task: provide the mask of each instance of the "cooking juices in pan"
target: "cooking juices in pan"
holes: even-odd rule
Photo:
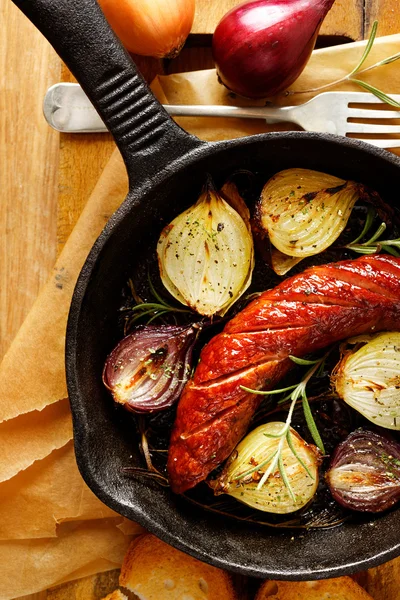
[[[136,354],[136,359],[146,365],[143,374],[147,382],[138,401],[130,403],[134,415],[125,414],[124,419],[132,419],[132,428],[137,431],[136,443],[141,446],[143,457],[143,468],[125,469],[126,476],[153,478],[162,485],[168,485],[167,458],[172,428],[176,415],[176,401],[190,375],[189,363],[197,365],[202,347],[223,329],[229,319],[238,313],[261,292],[275,287],[285,279],[310,267],[340,261],[357,259],[360,255],[383,250],[376,246],[382,238],[394,240],[400,233],[400,218],[374,192],[359,185],[357,200],[348,197],[337,209],[340,216],[348,208],[349,215],[339,235],[329,247],[315,255],[295,260],[286,274],[277,275],[271,251],[276,252],[262,228],[259,199],[265,184],[265,177],[261,173],[244,171],[232,174],[232,180],[250,210],[256,247],[254,268],[251,285],[225,313],[212,317],[199,315],[178,302],[168,293],[161,279],[156,250],[161,230],[169,223],[159,222],[149,246],[154,249],[137,267],[121,294],[119,338],[134,333],[129,343],[124,340],[124,352],[111,355],[103,377],[117,401],[124,403],[124,398],[117,398],[114,393],[118,386],[113,386],[123,365],[122,356],[129,356],[129,344],[144,335],[162,336],[154,340],[154,351],[150,358]],[[319,451],[319,481],[314,481],[315,494],[310,502],[307,498],[300,509],[296,511],[296,504],[288,511],[272,510],[266,505],[257,510],[256,503],[245,501],[246,483],[258,483],[268,467],[249,469],[242,484],[232,486],[241,492],[230,494],[227,482],[230,466],[240,455],[237,450],[213,469],[206,481],[184,491],[187,500],[206,509],[235,518],[280,528],[300,528],[329,527],[350,519],[372,518],[352,511],[352,502],[335,502],[327,485],[325,475],[329,467],[332,454],[340,444],[343,452],[344,440],[358,428],[370,430],[374,425],[342,400],[332,387],[331,372],[340,361],[342,348],[334,343],[325,357],[323,351],[307,357],[309,362],[300,360],[291,365],[291,369],[274,388],[287,390],[280,395],[266,395],[251,419],[249,431],[269,422],[285,424],[291,400],[290,394],[314,364],[318,364],[307,384],[307,397],[314,421],[311,427],[308,412],[303,410],[301,400],[296,403],[291,421],[292,438],[297,436],[317,454],[318,434],[323,444],[324,458]],[[160,392],[157,377],[157,367],[174,369],[160,353],[163,348],[173,356],[176,352],[182,366],[176,383],[171,376],[172,391],[166,384]],[[159,393],[165,402],[146,404],[146,392],[150,396],[155,392]],[[395,438],[383,442],[392,445],[394,455],[398,444]],[[187,205],[193,205],[201,190],[196,190]],[[329,188],[331,194],[338,194],[344,185]],[[376,506],[373,502],[365,510],[374,512]],[[399,487],[391,496],[396,502]],[[387,230],[383,233],[382,222],[387,223]],[[396,254],[394,249],[382,248],[388,252]],[[147,374],[150,363],[154,373]],[[389,475],[397,479],[397,470]],[[333,490],[336,500],[341,495]],[[369,234],[365,229],[366,224],[370,225]],[[216,181],[220,189],[224,182]],[[329,481],[334,481],[330,471]]]

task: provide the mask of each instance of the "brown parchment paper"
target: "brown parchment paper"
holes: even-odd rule
[[[109,217],[119,205],[127,193],[127,178],[120,154],[115,150],[55,266],[52,276],[40,295],[0,366],[0,540],[0,600],[34,592],[80,576],[112,568],[119,564],[131,537],[141,530],[136,524],[117,518],[107,518],[115,514],[94,497],[80,478],[73,455],[70,417],[65,400],[67,394],[64,369],[64,341],[66,320],[75,281],[90,248]],[[251,104],[230,96],[218,83],[213,70],[157,78],[152,87],[161,102],[189,104]],[[293,89],[309,89],[344,76],[354,67],[362,53],[365,41],[314,52],[307,68]],[[262,121],[187,117],[178,119],[180,124],[203,140],[228,139],[266,131],[291,129],[290,124],[268,125]],[[389,93],[400,93],[400,61],[366,74],[364,79]],[[378,39],[366,65],[400,51],[400,34]],[[310,94],[295,94],[277,99],[281,104],[298,104],[308,99]],[[352,84],[340,84],[337,89],[360,89]]]
[[[119,517],[116,513],[99,501],[84,483],[75,465],[75,459],[71,440],[63,447],[54,451],[44,459],[36,462],[7,481],[0,484],[0,515],[4,516],[0,521],[0,540],[12,538],[16,539],[41,538],[56,537],[56,524],[66,519],[99,519],[109,517]]]
[[[117,567],[121,564],[132,537],[124,535],[115,525],[115,520],[104,520],[92,523],[66,523],[58,527],[59,534],[57,538],[53,540],[43,539],[0,542],[0,565],[7,565],[0,576],[0,600],[8,600],[16,597],[33,593],[70,580]],[[139,526],[137,533],[141,533]]]
[[[66,398],[46,407],[41,411],[33,411],[19,416],[0,424],[0,491],[1,489],[1,482],[5,481],[31,465],[36,461],[46,457],[54,450],[63,446],[72,438],[72,422],[68,399]]]

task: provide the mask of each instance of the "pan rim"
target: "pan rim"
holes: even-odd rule
[[[66,364],[67,382],[73,419],[75,453],[78,466],[83,478],[91,489],[104,503],[124,516],[131,518],[133,509],[114,497],[102,487],[91,468],[89,456],[90,452],[88,434],[88,424],[83,413],[77,381],[76,368],[76,350],[78,345],[80,312],[91,276],[104,246],[115,228],[136,205],[140,207],[142,186],[136,190],[132,190],[121,206],[113,215],[92,247],[78,278],[71,303],[67,326],[66,343]],[[319,579],[349,574],[355,571],[373,567],[400,554],[400,541],[386,549],[372,555],[353,562],[309,569],[299,567],[290,571],[275,569],[268,567],[261,569],[250,564],[234,564],[219,556],[207,554],[189,540],[184,541],[170,529],[152,519],[151,512],[143,513],[138,508],[133,519],[171,545],[215,566],[249,576],[290,580]],[[341,147],[360,148],[374,157],[381,158],[399,168],[400,176],[400,158],[386,151],[361,141],[328,134],[300,132],[280,132],[263,134],[226,141],[200,144],[195,150],[176,161],[164,173],[159,183],[169,179],[180,167],[182,162],[195,161],[213,149],[220,151],[237,146],[245,146],[265,140],[267,142],[284,138],[289,141],[299,138],[310,140],[325,140]]]

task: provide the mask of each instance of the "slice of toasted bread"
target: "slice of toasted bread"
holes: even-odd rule
[[[142,600],[237,600],[235,592],[229,575],[225,572],[193,558],[171,547],[152,535],[145,535],[134,541],[129,548],[121,568],[120,585],[135,593]]]
[[[373,600],[371,596],[360,586],[349,577],[340,577],[340,578],[317,581],[294,582],[280,581],[267,581],[262,584],[256,596],[255,600]]]
[[[128,600],[127,596],[123,594],[120,590],[115,590],[115,591],[109,594],[104,598],[101,600]]]

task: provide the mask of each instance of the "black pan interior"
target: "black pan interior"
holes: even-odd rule
[[[400,161],[388,153],[356,141],[317,134],[289,133],[266,135],[204,146],[192,157],[183,158],[171,174],[164,172],[155,174],[151,189],[141,188],[131,194],[120,210],[114,215],[92,251],[79,279],[72,304],[67,333],[67,376],[74,423],[75,445],[78,464],[84,479],[101,500],[118,512],[138,522],[167,542],[205,561],[246,575],[284,579],[314,579],[342,575],[378,564],[400,554],[400,512],[395,510],[369,522],[348,523],[336,528],[303,532],[299,535],[222,518],[196,507],[149,480],[129,479],[121,472],[125,466],[142,465],[130,416],[115,409],[112,401],[102,384],[101,374],[105,358],[120,337],[117,322],[122,290],[130,276],[147,277],[148,255],[154,253],[155,243],[164,224],[194,202],[208,172],[219,184],[236,169],[257,170],[266,180],[273,174],[288,167],[301,167],[320,170],[345,179],[358,180],[376,189],[389,204],[396,206],[400,179]]]

